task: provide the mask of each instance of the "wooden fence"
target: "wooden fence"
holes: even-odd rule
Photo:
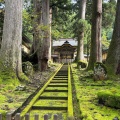
[[[11,114],[9,112],[6,116],[6,120],[21,120],[20,113],[17,113],[15,116],[15,118],[12,118]],[[27,113],[25,116],[25,120],[30,120],[30,115]],[[39,115],[37,114],[34,115],[34,120],[39,120]],[[53,115],[53,120],[58,120],[58,115],[56,114]],[[44,116],[44,120],[48,120],[48,115],[46,113]],[[0,120],[2,120],[2,114],[0,114]]]

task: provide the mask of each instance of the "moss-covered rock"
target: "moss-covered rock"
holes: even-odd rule
[[[31,76],[33,75],[33,66],[28,60],[27,62],[23,62],[22,66],[23,72],[26,74],[24,75]]]
[[[79,60],[81,61],[78,61],[77,66],[79,68],[86,68],[88,64],[87,61],[83,60]]]
[[[29,80],[29,78],[23,73],[19,73],[19,77],[18,75],[20,81],[23,82],[28,82]]]
[[[96,62],[94,66],[94,80],[103,80],[107,78],[107,70],[104,64],[100,63],[101,62]]]
[[[99,103],[104,105],[107,106],[114,108],[119,108],[120,110],[120,93],[119,93],[115,91],[100,91],[102,92],[98,92],[97,96],[98,96]]]

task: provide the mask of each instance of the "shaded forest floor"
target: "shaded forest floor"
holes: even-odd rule
[[[73,78],[74,96],[76,93],[76,97],[77,101],[74,104],[74,105],[76,120],[79,120],[81,118],[83,120],[114,120],[112,119],[119,120],[120,118],[120,109],[110,108],[112,107],[107,107],[101,104],[99,104],[98,100],[97,95],[99,91],[109,90],[113,92],[113,94],[120,91],[120,78],[118,77],[119,78],[110,79],[102,81],[94,81],[90,76],[91,73],[87,71],[81,71],[76,68],[77,67],[76,64],[72,64],[73,71],[72,69],[73,74]]]
[[[32,77],[30,77],[30,82],[26,84],[21,83],[18,81],[11,81],[11,84],[7,83],[7,79],[6,81],[1,83],[0,86],[0,113],[3,113],[4,114],[8,112],[13,112],[23,104],[23,103],[26,99],[27,98],[33,93],[35,92],[37,88],[42,87],[47,81],[50,76],[56,69],[60,64],[52,64],[50,68],[44,72],[40,72],[36,71]]]

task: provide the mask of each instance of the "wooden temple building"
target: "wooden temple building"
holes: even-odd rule
[[[59,62],[64,63],[73,62],[75,59],[77,47],[77,41],[73,39],[69,38],[70,39],[60,39],[57,41],[53,41],[52,50],[52,56],[53,62]]]

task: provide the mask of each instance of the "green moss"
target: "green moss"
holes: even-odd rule
[[[5,102],[6,98],[5,96],[0,94],[0,103]]]
[[[77,67],[80,68],[86,68],[88,64],[87,61],[83,60],[81,60],[77,62]]]
[[[82,74],[83,78],[87,71],[81,71],[77,69],[76,68],[76,64],[72,64],[72,70],[74,81],[76,93],[77,98],[79,107],[80,107],[80,115],[82,120],[96,120],[94,119],[101,120],[113,120],[113,118],[118,117],[120,120],[120,109],[117,109],[110,107],[105,106],[98,103],[98,99],[97,96],[98,92],[102,90],[103,91],[110,91],[112,95],[113,94],[116,94],[114,95],[119,96],[120,86],[120,81],[119,79],[115,81],[115,79],[113,80],[110,79],[105,81],[95,81],[91,78],[84,78],[84,80],[83,80],[78,76],[81,76]]]
[[[96,62],[94,66],[96,68],[100,67],[98,66],[100,65],[103,69],[104,67],[105,74],[107,74],[107,70],[106,66],[102,63],[100,62]]]
[[[19,76],[20,81],[23,82],[28,82],[29,80],[29,79],[24,73],[20,73]]]
[[[107,106],[115,108],[120,108],[120,95],[119,91],[118,93],[115,91],[100,91],[102,92],[98,92],[97,96],[98,94],[99,103],[101,103]]]
[[[13,71],[5,70],[7,71],[0,71],[0,82],[1,84],[5,84],[14,85],[14,86],[19,84],[19,80],[18,79]]]

